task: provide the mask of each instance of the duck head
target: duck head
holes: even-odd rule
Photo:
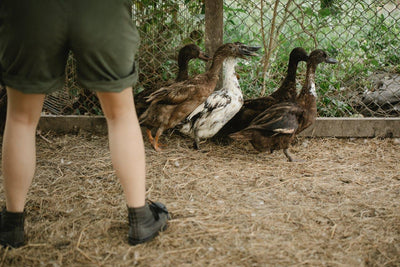
[[[260,48],[261,47],[257,47],[249,46],[239,42],[235,42],[237,43],[227,43],[219,47],[215,53],[214,57],[219,56],[225,57],[246,58],[246,56],[255,56],[257,55],[256,50],[257,52]]]
[[[246,56],[255,56],[259,54],[255,53],[256,52],[262,47],[256,46],[250,46],[244,44],[244,43],[238,42],[233,43],[238,46],[241,54],[243,56],[239,56],[242,58],[246,58]]]
[[[317,50],[312,51],[309,56],[308,61],[309,62],[312,64],[317,65],[321,63],[326,62],[324,63],[335,64],[339,62],[336,59],[329,57],[327,53],[323,50],[319,49],[315,49]]]
[[[309,56],[305,49],[301,47],[297,47],[293,49],[290,54],[290,59],[296,60],[298,62],[303,61],[307,61],[309,57]]]
[[[192,59],[197,58],[206,61],[210,60],[211,58],[205,53],[195,44],[189,44],[187,45],[186,45],[180,49],[178,57],[178,62],[188,61]]]

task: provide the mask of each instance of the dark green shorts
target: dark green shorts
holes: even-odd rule
[[[65,67],[69,52],[72,51],[77,61],[77,73],[78,81],[83,87],[94,91],[113,92],[118,92],[133,85],[137,79],[138,70],[135,64],[135,55],[139,46],[139,36],[132,19],[132,0],[0,0],[0,61],[4,83],[10,87],[26,93],[50,93],[63,87],[65,80]]]

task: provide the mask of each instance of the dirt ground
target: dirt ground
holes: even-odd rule
[[[270,154],[257,154],[248,143],[219,144],[209,141],[203,144],[201,152],[192,150],[192,140],[173,134],[162,139],[169,146],[159,154],[152,149],[146,140],[148,198],[166,203],[172,216],[168,229],[149,243],[132,247],[127,244],[127,213],[122,190],[112,170],[106,136],[94,136],[86,133],[59,136],[49,133],[38,136],[38,167],[26,207],[26,221],[27,245],[18,249],[0,249],[0,266],[254,266],[400,266],[400,143],[398,139],[343,139],[299,138],[290,150],[305,162],[289,164],[281,151]],[[4,206],[4,191],[0,184],[0,204]]]

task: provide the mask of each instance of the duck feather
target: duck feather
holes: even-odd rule
[[[287,74],[281,83],[280,87],[268,96],[244,100],[244,104],[234,117],[222,128],[218,134],[220,137],[225,136],[243,129],[247,127],[253,119],[265,110],[274,105],[281,102],[295,100],[297,96],[296,79],[296,75],[298,64],[302,61],[307,61],[308,57],[308,53],[301,47],[296,47],[291,51],[287,68]]]
[[[214,92],[186,118],[179,130],[183,133],[189,135],[194,138],[194,147],[199,150],[199,143],[200,139],[210,138],[216,134],[240,109],[243,104],[243,97],[235,71],[236,61],[236,57],[228,57],[223,64],[223,71],[224,77],[221,89]],[[254,52],[260,48],[246,46],[241,43],[237,43],[244,50]],[[251,55],[255,55],[253,52]]]
[[[140,116],[139,120],[141,124],[147,127],[147,132],[150,141],[155,149],[159,152],[158,140],[164,130],[174,127],[180,123],[208,97],[214,90],[219,77],[219,72],[225,59],[229,57],[244,57],[247,52],[242,50],[238,45],[232,43],[228,43],[219,47],[213,56],[212,65],[208,71],[183,82],[175,83],[168,87],[161,88],[149,96],[148,101],[151,102],[149,108]],[[156,130],[155,138],[152,137],[152,130]]]
[[[307,63],[307,70],[306,79],[299,95],[295,101],[289,101],[276,104],[272,106],[260,114],[251,122],[249,126],[242,130],[230,135],[230,137],[239,140],[249,140],[255,149],[262,152],[268,150],[282,150],[290,162],[294,160],[287,150],[296,135],[313,124],[317,115],[315,88],[315,73],[317,65],[323,62],[335,64],[337,61],[327,56],[325,51],[318,49],[310,53]]]

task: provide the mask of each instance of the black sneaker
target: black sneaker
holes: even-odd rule
[[[16,248],[24,245],[25,241],[24,236],[24,212],[8,212],[5,207],[0,215],[0,244],[5,247],[11,247]]]
[[[165,205],[161,203],[157,202],[148,201],[143,207],[137,208],[128,208],[128,216],[130,228],[129,231],[129,242],[131,245],[135,245],[147,242],[153,239],[161,231],[166,230],[168,226],[167,221],[170,217],[167,209]]]

